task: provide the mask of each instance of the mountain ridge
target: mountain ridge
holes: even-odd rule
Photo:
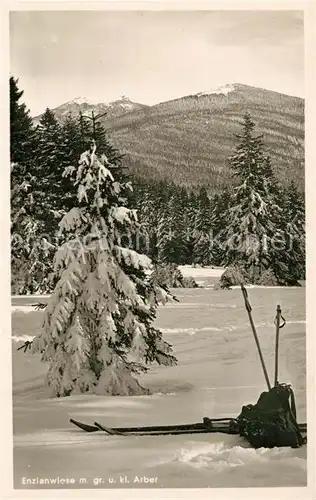
[[[124,163],[133,172],[142,178],[155,181],[164,179],[189,187],[208,186],[211,191],[217,191],[231,185],[233,181],[227,160],[236,145],[235,134],[240,131],[240,123],[245,112],[249,112],[256,125],[256,134],[262,134],[266,153],[271,156],[277,179],[283,184],[287,184],[293,179],[300,189],[304,190],[304,99],[269,90],[237,83],[223,85],[218,88],[181,97],[149,106],[128,101],[132,106],[122,107],[122,100],[112,101],[112,108],[107,108],[107,114],[101,120],[113,145],[124,155]],[[53,110],[58,120],[67,114],[67,106],[62,105]],[[93,110],[84,103],[72,109],[78,113]],[[96,108],[99,114],[105,109],[104,105]]]
[[[52,110],[58,120],[62,121],[69,115],[76,116],[81,112],[91,117],[92,111],[96,114],[101,114],[106,112],[111,118],[128,112],[147,107],[147,105],[134,102],[130,100],[127,96],[124,95],[120,98],[107,102],[103,102],[100,100],[95,100],[80,96],[61,104],[53,109]],[[42,113],[33,118],[35,124],[39,123]]]

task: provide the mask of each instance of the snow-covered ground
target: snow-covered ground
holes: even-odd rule
[[[14,456],[14,470],[15,488],[98,488],[174,487],[178,488],[199,487],[235,487],[306,486],[306,447],[295,449],[254,450],[240,437],[217,434],[173,436],[122,437],[106,436],[102,433],[86,434],[72,426],[67,419],[72,417],[87,422],[98,420],[109,426],[127,426],[184,423],[201,421],[204,416],[214,417],[237,416],[243,404],[254,403],[265,388],[265,384],[240,290],[217,291],[208,288],[174,290],[180,301],[161,308],[156,323],[165,333],[166,340],[172,343],[179,362],[177,367],[153,367],[149,374],[142,377],[141,382],[155,393],[151,396],[129,397],[73,396],[68,398],[50,399],[44,381],[46,368],[36,356],[16,350],[22,339],[35,334],[40,327],[43,312],[32,312],[29,304],[39,301],[32,298],[14,298],[13,324]],[[305,375],[305,288],[255,288],[248,291],[254,316],[271,380],[273,380],[274,320],[276,305],[280,304],[288,325],[281,331],[280,348],[280,381],[292,383],[295,391],[299,422],[306,422]],[[54,481],[58,478],[74,478],[75,484],[27,485],[27,479]],[[153,482],[136,482],[148,477]],[[190,275],[197,271],[191,269]]]
[[[179,268],[184,276],[186,277],[190,277],[191,276],[195,278],[201,277],[206,279],[211,278],[219,278],[222,274],[224,272],[225,268],[219,267],[193,267],[189,265],[180,265]]]
[[[213,268],[215,267],[194,267],[187,265],[183,266],[179,266],[180,271],[184,277],[193,277],[198,285],[204,287],[212,287],[216,281],[220,278],[225,269],[219,267]]]

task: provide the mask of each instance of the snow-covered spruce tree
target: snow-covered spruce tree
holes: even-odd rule
[[[233,189],[231,205],[226,215],[226,228],[223,232],[223,247],[225,252],[224,265],[242,265],[250,277],[252,283],[256,282],[264,271],[272,268],[274,272],[277,262],[281,260],[284,249],[276,249],[273,240],[278,233],[282,233],[282,229],[279,224],[281,210],[274,194],[272,174],[270,162],[263,152],[262,136],[253,135],[255,125],[248,113],[245,113],[242,133],[236,137],[240,140],[235,153],[229,160],[233,173],[239,181],[237,186]]]
[[[126,168],[124,168],[123,161],[124,156],[109,142],[106,130],[101,121],[103,117],[97,118],[91,115],[87,116],[83,113],[80,120],[81,135],[88,149],[90,142],[94,140],[98,146],[98,154],[106,156],[109,163],[108,167],[117,181],[123,183],[128,181],[128,173]]]
[[[13,294],[24,294],[45,293],[51,289],[50,278],[50,273],[52,270],[52,253],[54,249],[52,242],[45,237],[45,228],[43,224],[43,217],[38,213],[41,209],[45,211],[45,207],[37,204],[34,195],[37,179],[26,169],[23,182],[14,182],[11,188],[11,288]],[[10,167],[13,177],[16,169],[21,170],[20,165],[14,162]]]
[[[159,215],[158,199],[155,191],[155,187],[138,179],[135,183],[133,206],[137,209],[138,219],[140,223],[140,228],[138,234],[138,248],[144,253],[154,260],[157,256],[157,230]]]
[[[231,199],[232,195],[230,190],[226,188],[220,193],[213,196],[211,200],[211,241],[212,263],[215,265],[219,266],[223,263],[225,255],[223,245],[224,237],[223,233],[225,232],[227,223],[227,213],[231,205]]]
[[[171,251],[172,229],[172,222],[168,207],[160,208],[157,229],[157,261],[161,264],[167,264],[172,262],[171,257]]]
[[[193,262],[203,266],[211,264],[212,260],[212,253],[211,230],[212,226],[211,211],[210,200],[206,190],[203,186],[200,190],[198,197],[198,207],[196,215],[194,233]]]
[[[293,285],[297,285],[299,280],[305,279],[305,209],[304,196],[297,188],[293,180],[288,187],[283,191],[282,202],[281,222],[284,233],[285,246],[286,250],[279,265],[282,267],[281,275],[286,277],[286,282]]]
[[[181,194],[181,190],[175,186],[174,186],[168,205],[168,212],[170,224],[169,258],[169,262],[179,264],[183,264],[186,262],[187,254],[187,237],[186,214],[186,208],[183,204],[183,200]]]
[[[18,103],[23,94],[18,88],[18,81],[11,77],[10,82],[10,145],[11,167],[11,281],[12,293],[24,294],[49,291],[49,274],[51,270],[52,238],[47,237],[47,222],[51,215],[48,209],[49,201],[47,196],[43,194],[43,190],[40,166],[37,157],[39,146],[39,137],[37,131],[34,127],[29,112],[24,103]]]
[[[179,213],[181,230],[179,235],[182,249],[181,254],[181,259],[180,264],[189,264],[191,261],[191,235],[189,226],[190,222],[190,210],[189,201],[190,201],[188,189],[184,186],[178,188],[178,211]]]
[[[14,175],[11,182],[14,182],[17,176],[20,174],[20,178],[23,180],[28,161],[34,157],[34,150],[36,143],[36,136],[30,113],[25,104],[25,103],[19,101],[23,95],[24,91],[18,88],[18,80],[11,76],[9,81],[10,85],[10,161],[16,165]],[[20,172],[17,166],[24,167],[24,170]]]
[[[186,212],[187,228],[187,257],[188,263],[194,263],[194,253],[195,235],[196,219],[198,211],[198,202],[197,195],[192,190],[188,195],[188,204]]]
[[[146,270],[152,265],[149,258],[120,245],[121,237],[134,232],[137,226],[136,212],[124,207],[126,187],[115,181],[108,167],[108,162],[105,156],[98,158],[94,146],[80,157],[79,168],[71,167],[66,169],[65,176],[76,171],[76,185],[78,189],[78,206],[71,209],[60,222],[60,231],[64,233],[65,241],[55,255],[55,274],[58,281],[46,308],[42,332],[33,341],[33,351],[41,351],[43,361],[49,362],[48,383],[56,396],[67,396],[74,392],[86,392],[117,395],[140,394],[149,392],[139,385],[133,374],[148,370],[146,364],[154,362],[167,365],[176,363],[171,346],[163,340],[161,332],[152,326],[158,303],[168,299],[167,291],[155,286],[146,275]]]
[[[84,140],[81,133],[79,118],[75,118],[70,114],[68,114],[65,119],[60,125],[61,129],[60,128],[61,139],[57,144],[57,146],[62,153],[62,160],[59,165],[55,170],[58,177],[58,182],[61,183],[62,190],[62,194],[60,198],[60,209],[66,212],[76,204],[77,196],[77,192],[70,178],[60,175],[60,168],[62,168],[62,172],[67,165],[77,165],[83,150],[88,149],[88,145],[91,141],[85,147]]]
[[[37,129],[38,141],[38,147],[36,157],[36,172],[35,174],[38,179],[37,202],[46,204],[48,208],[46,220],[46,229],[47,233],[52,233],[56,231],[59,220],[63,214],[62,205],[62,200],[67,192],[62,174],[66,165],[70,165],[64,147],[64,138],[61,126],[53,113],[48,107],[41,118]]]
[[[187,209],[184,205],[186,199],[182,199],[182,189],[172,184],[170,185],[165,185],[164,195],[161,198],[157,228],[157,248],[158,252],[157,259],[160,264],[169,263],[183,264],[187,261],[188,247]]]

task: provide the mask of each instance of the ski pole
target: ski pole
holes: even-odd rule
[[[241,284],[241,288],[243,295],[245,303],[245,305],[249,318],[250,323],[255,340],[257,347],[260,359],[268,389],[269,390],[271,389],[271,385],[269,379],[267,371],[263,357],[260,345],[255,326],[253,320],[251,312],[252,310],[251,306],[249,302],[247,291],[243,284]]]
[[[278,383],[278,367],[279,347],[279,330],[284,327],[285,323],[285,319],[283,318],[282,313],[280,306],[281,305],[277,305],[277,312],[276,317],[274,323],[276,327],[276,332],[275,353],[275,370],[274,385],[276,386]],[[279,324],[281,319],[283,320],[283,324]]]

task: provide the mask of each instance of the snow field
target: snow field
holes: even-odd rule
[[[103,433],[85,434],[72,426],[67,420],[72,417],[87,422],[98,420],[109,426],[129,426],[200,422],[204,416],[215,417],[237,416],[243,404],[254,403],[266,387],[240,290],[216,291],[209,289],[183,289],[174,291],[181,301],[160,308],[156,324],[164,331],[164,338],[173,344],[179,363],[174,367],[152,367],[149,373],[140,378],[141,383],[155,392],[152,396],[117,397],[78,395],[60,399],[50,399],[44,380],[46,368],[35,355],[14,350],[21,343],[16,340],[34,335],[40,326],[43,312],[13,311],[13,362],[15,487],[32,488],[21,484],[22,476],[35,477],[75,476],[77,488],[91,487],[94,477],[101,477],[103,482],[94,487],[104,488],[153,487],[229,487],[305,486],[306,482],[306,447],[295,449],[252,450],[241,437],[218,434],[152,437],[106,437]],[[305,370],[305,289],[262,289],[249,290],[249,296],[270,378],[273,379],[275,329],[273,323],[277,303],[281,305],[287,324],[280,334],[280,381],[291,382],[295,391],[299,422],[306,421]],[[158,478],[156,483],[146,485],[133,482],[136,475]],[[128,483],[119,483],[121,475],[127,476]],[[80,476],[88,479],[86,484],[78,483]],[[108,478],[114,478],[115,483],[110,483]]]

